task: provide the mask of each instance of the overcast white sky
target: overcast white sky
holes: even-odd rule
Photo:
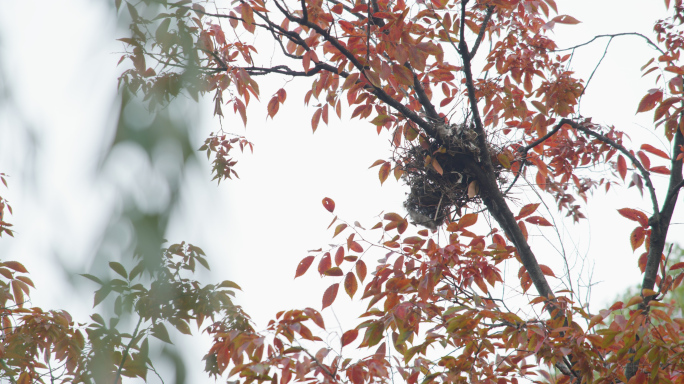
[[[13,207],[16,238],[0,238],[1,258],[22,261],[30,271],[38,288],[33,296],[33,305],[87,313],[92,297],[76,296],[63,269],[78,273],[90,271],[92,258],[111,211],[117,209],[117,193],[134,191],[154,173],[150,169],[134,168],[122,157],[135,157],[135,150],[120,157],[119,162],[98,173],[97,163],[112,134],[116,112],[116,80],[120,71],[116,66],[122,46],[114,40],[123,36],[109,6],[94,0],[41,1],[0,1],[0,68],[10,94],[0,107],[0,171],[10,175],[9,190],[0,188],[0,195],[9,199]],[[253,114],[246,132],[239,119],[228,115],[223,126],[245,135],[256,144],[254,155],[241,156],[237,169],[242,179],[217,185],[211,182],[207,161],[194,162],[183,185],[182,205],[174,215],[167,237],[172,243],[186,240],[203,248],[208,253],[213,272],[205,277],[214,281],[231,278],[244,288],[237,299],[261,326],[279,310],[309,306],[319,308],[322,291],[333,282],[309,275],[293,282],[295,266],[311,250],[333,242],[325,229],[332,218],[320,205],[326,195],[337,201],[336,215],[371,226],[381,211],[401,211],[406,188],[390,180],[380,187],[376,169],[366,169],[374,160],[390,156],[386,137],[376,135],[374,127],[356,120],[340,122],[331,117],[331,125],[311,134],[310,113],[301,102],[303,93],[288,88],[288,101],[274,122]],[[618,215],[615,209],[636,204],[648,211],[649,203],[642,201],[635,189],[613,189],[606,195],[599,193],[585,210],[590,220],[566,228],[562,239],[569,252],[588,256],[594,270],[593,306],[602,305],[641,279],[627,238],[634,225]],[[642,40],[631,37],[615,39],[582,100],[582,114],[602,123],[614,124],[638,141],[644,139],[669,153],[669,148],[651,131],[652,114],[635,116],[636,107],[644,92],[653,86],[653,78],[641,79],[639,69],[655,53]],[[640,32],[650,36],[653,22],[664,13],[662,2],[574,0],[559,2],[560,13],[570,14],[584,22],[575,28],[557,26],[555,32],[560,47],[575,45],[601,33]],[[576,52],[572,66],[586,80],[602,54],[607,40],[601,40]],[[209,132],[219,129],[207,102],[196,121],[193,147],[198,148]],[[547,246],[540,256],[543,264],[558,265],[559,257]],[[262,95],[269,95],[281,85],[277,80],[262,88]],[[682,236],[682,224],[671,226],[670,241]],[[202,371],[202,364],[196,364],[194,372]],[[336,309],[346,308],[344,298]],[[681,213],[674,222],[682,223]]]

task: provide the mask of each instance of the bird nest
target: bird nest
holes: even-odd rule
[[[443,125],[436,127],[444,143],[439,143],[435,140],[422,136],[417,144],[404,149],[403,153],[399,159],[404,172],[402,176],[406,184],[410,187],[410,191],[404,204],[413,222],[431,229],[435,229],[440,226],[455,212],[460,215],[461,209],[471,202],[479,202],[477,183],[472,183],[476,180],[473,171],[468,168],[467,164],[473,164],[480,161],[480,150],[476,143],[477,135],[475,131],[465,123],[460,125]],[[502,166],[496,166],[497,176]],[[495,153],[492,146],[489,153]]]

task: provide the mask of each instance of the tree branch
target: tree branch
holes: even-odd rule
[[[479,163],[470,167],[477,173],[481,191],[484,192],[483,200],[489,211],[511,240],[516,248],[521,261],[528,273],[539,294],[544,297],[552,299],[554,295],[525,237],[519,227],[499,188],[495,177],[496,173],[490,158],[486,138],[486,134],[481,119],[477,102],[471,66],[471,59],[463,31],[465,26],[466,5],[468,1],[464,0],[461,4],[461,35],[459,46],[464,65],[463,69],[466,79],[466,86],[477,137],[477,142],[480,153]],[[551,313],[556,306],[551,305],[548,308]]]
[[[610,34],[606,34],[598,35],[588,41],[584,43],[580,44],[567,48],[552,50],[549,52],[560,52],[569,50],[573,50],[580,47],[585,46],[600,38],[607,37],[612,38],[622,36],[637,36],[642,38],[647,41],[648,44],[657,50],[662,54],[666,53],[654,43],[646,36],[640,33],[632,32],[626,32],[624,33]]]
[[[379,99],[384,102],[410,120],[419,126],[432,137],[437,137],[436,132],[432,124],[423,119],[415,112],[393,98],[381,89],[373,85],[369,82],[365,89],[373,94]],[[329,42],[349,60],[360,73],[364,73],[365,68],[358,60],[354,54],[350,52],[334,37],[327,31],[316,24],[306,21],[287,12],[276,0],[274,3],[284,16],[289,20],[312,29],[322,36],[325,40]],[[332,73],[337,73],[336,68]]]
[[[118,383],[121,377],[122,370],[126,360],[129,354],[129,352],[134,342],[138,335],[139,328],[143,320],[143,316],[139,316],[139,320],[131,337],[130,341],[123,352],[121,362],[118,367],[115,378],[114,383]]]
[[[495,7],[491,5],[487,7],[487,11],[484,20],[472,49],[469,54],[470,58],[474,57],[480,45],[486,31],[487,26],[492,16]]]
[[[641,174],[645,181],[650,194],[653,208],[653,215],[657,216],[659,211],[659,207],[654,186],[653,185],[650,178],[650,173],[646,170],[638,159],[623,146],[610,139],[605,136],[591,130],[571,120],[563,119],[568,124],[577,130],[581,131],[588,135],[593,137],[603,142],[616,149],[624,155],[629,158]]]
[[[665,245],[667,235],[672,217],[677,201],[678,194],[680,189],[684,183],[682,174],[683,170],[683,165],[682,161],[676,159],[681,151],[680,146],[684,145],[684,136],[679,128],[677,128],[673,142],[674,149],[671,161],[670,177],[667,196],[658,215],[651,218],[649,222],[652,228],[650,247],[642,286],[643,289],[654,289],[658,268]],[[643,303],[645,307],[653,297],[645,297]],[[679,118],[684,120],[684,113],[681,113]]]

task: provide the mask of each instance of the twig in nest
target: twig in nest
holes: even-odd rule
[[[437,219],[438,214],[440,211],[441,204],[444,196],[444,193],[442,192],[439,202],[437,206],[437,208],[434,215],[433,220],[436,221]]]

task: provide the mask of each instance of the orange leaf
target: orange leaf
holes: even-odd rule
[[[548,276],[555,277],[556,277],[554,273],[551,268],[545,265],[541,264],[540,263],[540,268],[543,274]]]
[[[644,227],[636,227],[633,231],[630,236],[630,243],[634,251],[642,245],[644,241],[645,237],[645,232]]]
[[[645,213],[634,209],[628,208],[623,208],[618,210],[618,211],[622,216],[634,221],[637,221],[642,227],[647,228],[649,224],[648,223],[648,218]]]
[[[648,144],[642,144],[641,149],[666,159],[670,160],[670,156],[667,153]]]
[[[525,221],[535,225],[544,226],[553,226],[548,220],[542,217],[538,216],[533,216],[526,219],[525,220]]]
[[[342,335],[341,342],[343,347],[349,344],[355,340],[357,338],[358,334],[358,330],[357,329],[353,329],[348,331],[347,331]]]
[[[433,158],[432,163],[433,168],[441,175],[443,175],[443,170],[439,163],[438,163],[436,158]]]
[[[657,89],[651,89],[648,94],[643,97],[638,106],[637,113],[649,111],[655,107],[657,103],[661,101],[663,96],[663,92]]]
[[[474,213],[469,213],[471,214],[466,214],[461,217],[458,223],[459,230],[475,224],[476,223],[478,218],[478,214]]]
[[[298,265],[296,272],[295,278],[296,278],[304,274],[308,269],[312,263],[314,259],[314,256],[308,256],[303,259],[302,259]]]
[[[350,297],[350,298],[354,298],[353,297],[358,288],[358,286],[357,281],[355,276],[352,272],[348,272],[346,275],[344,283],[345,290]]]
[[[623,156],[619,154],[617,162],[617,169],[619,173],[620,176],[623,180],[624,182],[626,175],[627,171],[627,167],[626,162]]]
[[[336,298],[339,286],[339,283],[335,283],[325,290],[322,301],[322,309],[324,309],[332,304]]]
[[[335,208],[335,204],[333,200],[327,197],[323,199],[322,202],[324,206],[328,211],[332,213],[333,212]]]
[[[337,226],[334,233],[333,238],[335,237],[344,230],[347,226],[347,224],[342,223]]]

